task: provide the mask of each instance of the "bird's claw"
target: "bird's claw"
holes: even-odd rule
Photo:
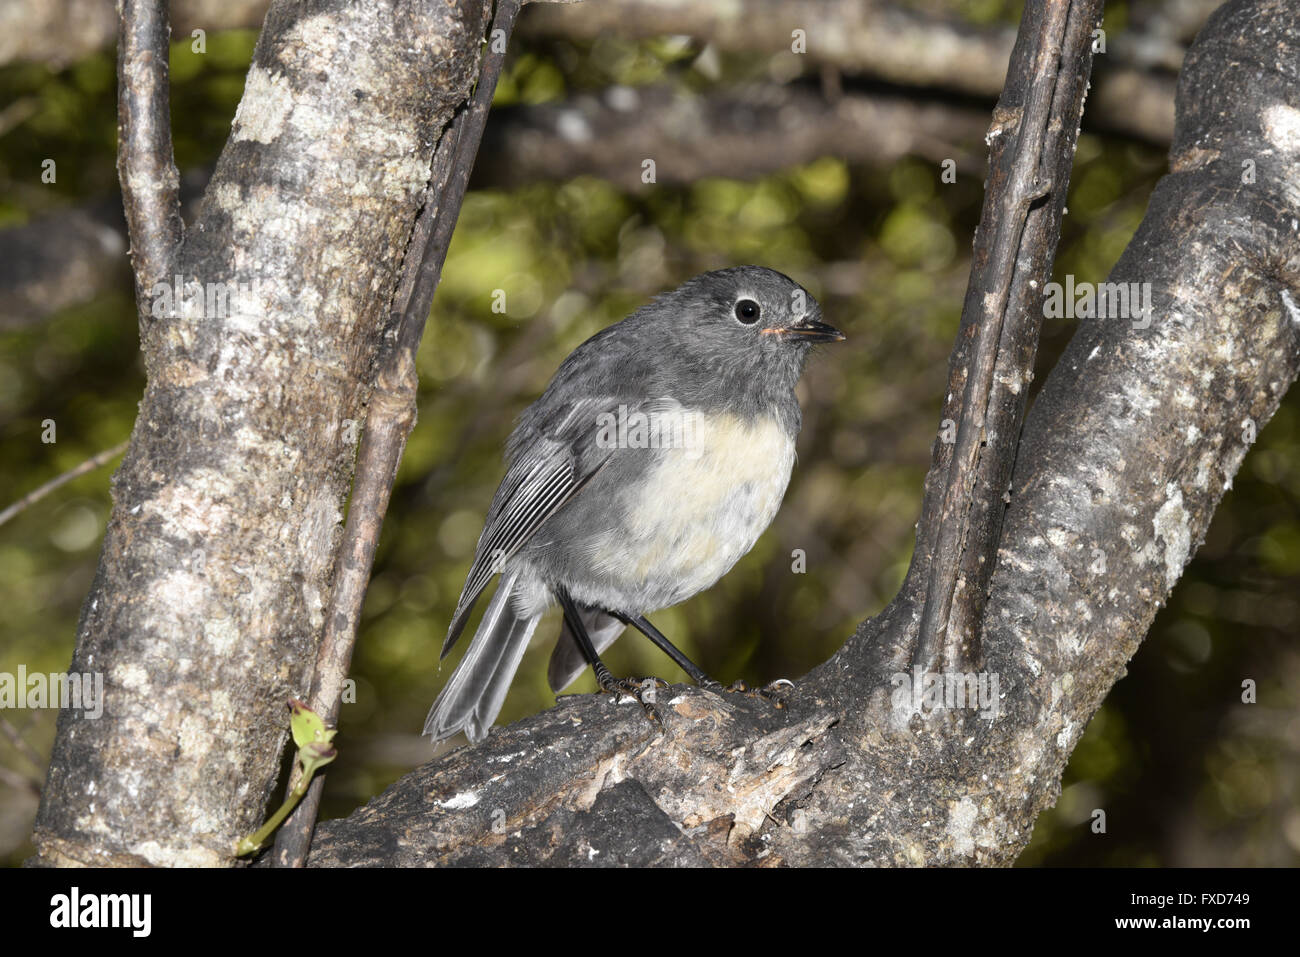
[[[787,679],[779,679],[759,688],[754,688],[748,685],[745,681],[738,679],[729,686],[725,686],[714,680],[710,679],[700,686],[710,691],[743,694],[755,697],[760,697],[770,702],[776,709],[784,709],[787,705],[787,701],[790,692],[794,687],[793,683]]]
[[[639,679],[629,678],[617,678],[607,673],[598,677],[598,684],[603,691],[613,694],[629,696],[638,702],[649,719],[663,732],[664,724],[661,716],[653,701],[656,690],[669,688],[669,684],[661,678],[649,677]]]

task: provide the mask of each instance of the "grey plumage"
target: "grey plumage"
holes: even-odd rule
[[[512,572],[503,578],[485,613],[476,637],[428,716],[423,732],[439,740],[463,730],[472,741],[482,740],[499,712],[514,674],[540,617],[518,617],[509,606],[518,575]]]
[[[498,572],[503,577],[462,661],[431,710],[424,730],[437,740],[463,730],[473,743],[483,739],[500,709],[511,680],[540,616],[561,586],[573,597],[597,653],[617,639],[625,626],[608,611],[635,617],[679,602],[710,586],[747,552],[775,514],[789,478],[801,414],[793,391],[813,342],[843,337],[820,322],[820,309],[810,294],[782,274],[753,265],[699,275],[585,341],[563,362],[543,395],[523,412],[506,446],[507,473],[496,493],[441,654],[453,648],[487,582]],[[587,664],[566,623],[547,674],[554,691],[568,685]],[[628,422],[658,424],[648,433],[615,427]],[[739,315],[752,307],[755,320]]]

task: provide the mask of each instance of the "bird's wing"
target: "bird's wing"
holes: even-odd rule
[[[618,405],[619,398],[609,396],[583,399],[557,410],[543,422],[529,423],[533,433],[517,443],[518,435],[511,442],[518,451],[494,498],[476,550],[476,554],[440,654],[445,657],[461,634],[477,599],[488,582],[531,537],[542,524],[593,479],[608,462],[613,449],[593,450],[592,442],[597,414]]]

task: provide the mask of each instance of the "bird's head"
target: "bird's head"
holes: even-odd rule
[[[747,265],[700,274],[656,302],[666,308],[659,314],[674,327],[673,343],[688,353],[687,359],[715,368],[723,378],[748,377],[768,381],[773,386],[792,387],[802,371],[810,348],[816,344],[845,340],[845,335],[823,321],[819,304],[807,290],[784,274],[763,267]]]

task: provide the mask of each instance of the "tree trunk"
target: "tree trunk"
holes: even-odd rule
[[[105,713],[94,721],[63,711],[34,837],[38,864],[230,864],[234,842],[260,824],[279,772],[286,727],[285,701],[305,691],[316,649],[376,353],[384,331],[403,253],[426,186],[435,143],[472,83],[488,5],[414,1],[362,6],[335,0],[303,3],[274,3],[263,28],[234,125],[172,278],[141,304],[141,338],[148,380],[129,450],[113,484],[114,504],[94,583],[82,612],[71,671],[104,674]]]

